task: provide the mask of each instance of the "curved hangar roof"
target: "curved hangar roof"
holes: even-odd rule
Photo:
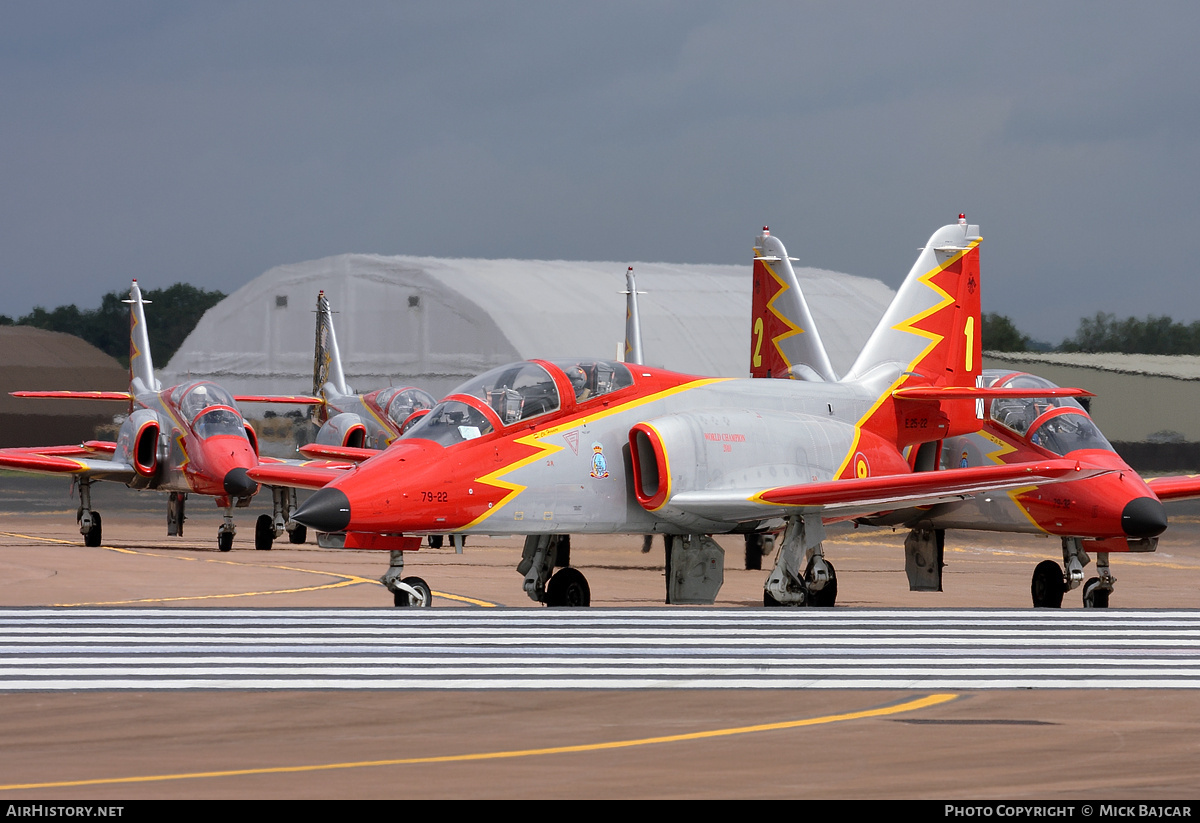
[[[456,259],[348,254],[273,268],[241,288],[207,312],[164,371],[167,383],[190,376],[210,378],[237,392],[299,393],[311,391],[317,292],[324,289],[335,311],[334,325],[348,381],[358,391],[410,383],[439,396],[465,380],[503,363],[531,358],[614,357],[624,341],[626,263],[563,261]],[[646,364],[699,375],[746,376],[749,371],[751,266],[749,259],[744,266],[634,263]],[[847,370],[894,294],[883,282],[817,269],[797,268],[798,275],[836,370]]]

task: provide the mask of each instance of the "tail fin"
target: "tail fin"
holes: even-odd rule
[[[979,429],[975,403],[968,398],[937,401],[896,398],[891,393],[903,387],[976,387],[981,376],[979,226],[967,224],[962,214],[958,223],[940,228],[931,237],[843,382],[860,382],[873,389],[879,399],[860,425],[884,435],[894,435],[900,443],[924,442]]]
[[[637,294],[642,293],[636,290],[632,265],[627,269],[626,278],[626,287],[627,305],[626,328],[624,352],[624,362],[642,365],[644,364],[638,307]]]
[[[324,397],[327,383],[339,394],[346,395],[353,394],[346,383],[332,319],[332,310],[329,302],[323,290],[318,293],[316,313],[317,317],[314,356],[313,394]],[[326,408],[323,404],[315,410],[320,423],[325,422]]]
[[[130,304],[130,354],[129,359],[131,383],[131,393],[135,396],[141,392],[161,390],[161,385],[155,376],[145,315],[143,298],[136,279],[132,281],[129,300],[123,301]]]
[[[800,287],[786,250],[781,241],[771,235],[766,226],[755,241],[753,270],[751,364],[751,377],[776,377],[832,382],[837,378]]]

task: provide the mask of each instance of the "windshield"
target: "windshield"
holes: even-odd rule
[[[1083,413],[1083,408],[1074,398],[1062,397],[1058,398],[998,398],[991,401],[990,416],[996,422],[1015,432],[1024,435],[1039,416],[1053,408],[1073,408]],[[1006,377],[1004,372],[989,370],[984,373],[985,385],[995,388],[1011,388],[1036,389],[1059,388],[1056,384],[1044,378],[1028,374],[1019,374]]]
[[[1051,417],[1039,426],[1030,438],[1031,442],[1061,456],[1073,451],[1083,449],[1100,449],[1110,451],[1114,450],[1089,417],[1081,413],[1065,412]]]
[[[550,375],[542,366],[531,362],[522,362],[504,366],[494,369],[463,384],[451,393],[467,395],[479,398],[496,411],[505,426],[536,416],[557,410],[561,405],[558,390]]]
[[[219,406],[236,409],[233,397],[225,390],[214,384],[201,382],[184,386],[175,392],[175,401],[186,420],[192,420],[206,409],[215,406]]]
[[[404,433],[403,439],[425,439],[447,446],[477,438],[493,431],[493,426],[483,412],[462,401],[450,400],[439,404],[430,412],[422,417]]]
[[[193,430],[197,436],[203,439],[216,435],[236,435],[246,439],[245,427],[242,419],[238,413],[228,408],[217,408],[204,413],[196,419],[193,425]]]

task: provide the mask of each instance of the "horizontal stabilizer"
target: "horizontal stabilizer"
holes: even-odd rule
[[[1112,469],[1087,466],[1074,460],[1054,459],[1034,462],[805,483],[752,492],[747,490],[723,489],[681,492],[671,497],[667,504],[672,508],[717,521],[749,521],[784,512],[764,510],[764,506],[804,510],[838,518],[855,517],[881,513],[904,507],[932,505],[995,491],[1081,479],[1111,472]]]
[[[912,400],[928,400],[1018,398],[1089,397],[1096,396],[1092,392],[1079,388],[1050,387],[1046,388],[990,388],[967,386],[921,386],[895,389],[891,394],[894,398]]]
[[[260,403],[273,403],[303,405],[323,405],[326,401],[322,398],[309,395],[234,395],[235,402]]]
[[[103,400],[115,400],[129,402],[133,396],[128,392],[100,391],[18,391],[9,393],[14,397],[33,398]]]

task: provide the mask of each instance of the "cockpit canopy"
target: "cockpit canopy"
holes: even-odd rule
[[[434,398],[426,392],[415,388],[394,387],[381,390],[375,394],[374,401],[377,407],[381,411],[399,428],[416,411],[434,408],[435,402]]]
[[[570,385],[575,393],[569,403],[581,403],[632,385],[634,377],[623,363],[604,360],[570,360],[548,364],[526,361],[501,366],[470,380],[456,388],[448,397],[465,396],[475,399],[495,413],[504,427],[559,410],[564,406],[560,393],[560,382]],[[445,445],[476,438],[496,429],[485,411],[461,400],[449,399],[439,404],[406,432],[404,437],[427,439]]]
[[[1071,397],[1044,398],[1005,398],[991,399],[990,416],[995,422],[1028,439],[1032,443],[1060,455],[1081,449],[1114,450],[1092,421],[1080,403]],[[1014,374],[1000,370],[984,370],[984,385],[991,388],[1023,388],[1027,389],[1058,388],[1057,384],[1039,376],[1028,374]]]
[[[194,433],[202,439],[217,435],[231,435],[246,438],[245,425],[232,396],[226,390],[215,384],[203,381],[197,381],[179,386],[171,391],[170,399]]]

